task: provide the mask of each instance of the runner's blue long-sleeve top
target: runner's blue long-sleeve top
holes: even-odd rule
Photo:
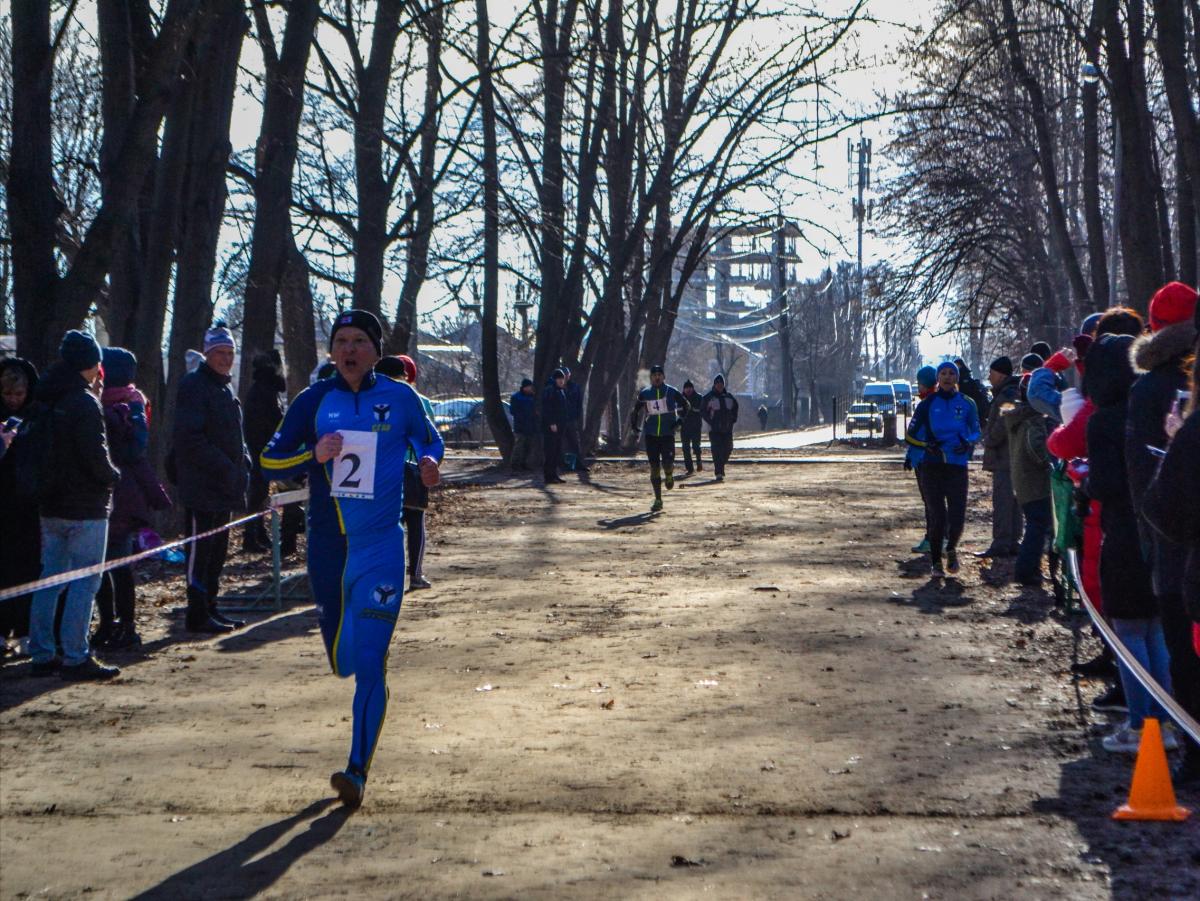
[[[973,401],[960,392],[949,393],[940,389],[919,403],[910,422],[905,438],[909,445],[923,449],[923,460],[943,461],[949,464],[967,466],[973,451],[973,445],[982,437],[977,409]]]
[[[642,430],[647,436],[664,436],[673,434],[677,421],[682,421],[690,409],[690,405],[687,399],[682,393],[672,386],[665,384],[661,387],[648,386],[640,391],[630,420],[635,426],[639,413],[645,413]]]
[[[404,467],[410,446],[418,458],[429,456],[440,461],[444,454],[443,441],[428,416],[418,393],[406,383],[369,371],[355,393],[339,374],[316,383],[301,393],[290,406],[280,426],[261,454],[261,468],[268,479],[285,479],[308,473],[310,494],[308,517],[313,527],[351,536],[374,534],[397,528],[403,505]],[[343,455],[322,465],[314,461],[316,442],[323,435],[340,431],[344,440]]]

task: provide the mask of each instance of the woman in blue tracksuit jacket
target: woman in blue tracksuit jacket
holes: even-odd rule
[[[958,368],[948,360],[937,367],[938,390],[919,403],[905,435],[907,443],[922,450],[921,475],[928,511],[930,548],[933,576],[959,572],[957,544],[964,529],[968,483],[967,467],[976,443],[981,436],[978,412],[974,402],[958,391]],[[946,569],[942,569],[944,541]]]

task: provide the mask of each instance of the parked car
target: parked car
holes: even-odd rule
[[[897,415],[897,402],[895,388],[891,382],[870,382],[863,388],[862,402],[875,404],[882,415]]]
[[[897,403],[897,408],[898,412],[906,414],[911,414],[912,410],[912,400],[913,394],[911,384],[904,380],[893,380],[892,383]]]
[[[494,440],[486,421],[482,398],[453,398],[433,402],[434,415],[433,421],[447,445],[464,446],[481,446]],[[512,416],[508,401],[502,401],[502,406],[511,427]]]
[[[851,405],[845,423],[846,434],[851,434],[856,431],[864,431],[883,432],[883,418],[876,404],[870,403],[856,403]]]

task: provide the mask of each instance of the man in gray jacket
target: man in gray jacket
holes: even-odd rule
[[[990,418],[983,435],[984,452],[982,463],[983,469],[992,474],[992,539],[989,548],[975,556],[999,558],[1016,556],[1023,530],[1022,510],[1016,500],[1011,473],[1007,430],[999,413],[1003,406],[1016,403],[1020,394],[1020,379],[1014,376],[1012,361],[1006,356],[1001,356],[991,363],[989,379],[993,392],[992,409],[997,413]]]

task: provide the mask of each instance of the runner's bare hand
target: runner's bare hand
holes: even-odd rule
[[[439,484],[440,480],[440,471],[438,462],[433,458],[429,456],[423,456],[418,463],[422,484],[426,487],[433,487]]]
[[[318,441],[315,450],[315,457],[318,463],[324,464],[342,453],[343,439],[341,433],[335,432],[322,436]]]

